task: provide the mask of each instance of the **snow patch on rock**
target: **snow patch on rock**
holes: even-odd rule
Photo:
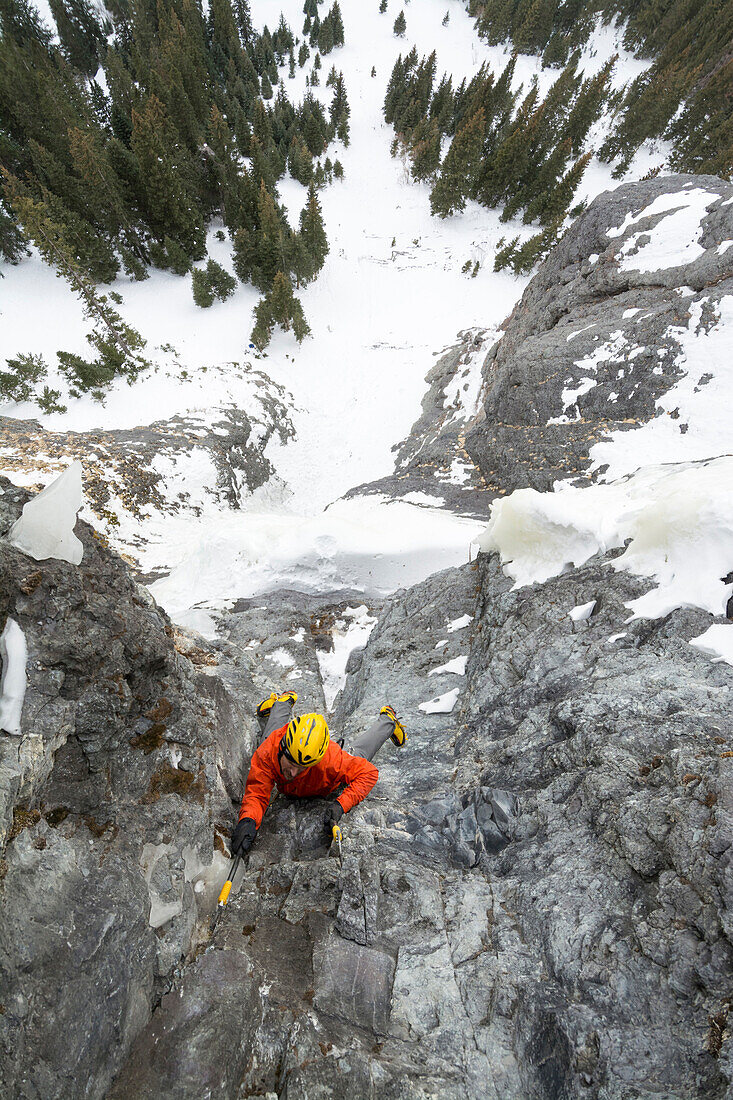
[[[419,704],[419,709],[427,714],[447,714],[452,712],[457,701],[461,689],[455,688],[433,699]]]

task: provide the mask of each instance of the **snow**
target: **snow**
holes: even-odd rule
[[[653,271],[687,265],[705,253],[700,241],[703,231],[701,222],[708,210],[722,196],[699,187],[691,187],[675,193],[660,195],[637,214],[628,213],[620,226],[607,230],[607,236],[613,238],[623,235],[627,229],[648,218],[658,217],[656,224],[629,236],[620,249],[620,254],[624,257],[620,264],[621,270],[648,273]]]
[[[21,735],[21,716],[26,687],[27,647],[24,634],[17,622],[8,617],[0,639],[0,659],[2,663],[2,678],[0,682],[0,730],[16,736]]]
[[[609,644],[626,637],[628,632],[624,631],[623,632],[617,633],[612,635],[607,639]]]
[[[697,648],[702,652],[712,657],[714,663],[724,662],[733,666],[733,624],[713,624],[703,634],[690,640],[690,644]]]
[[[282,510],[278,512],[237,511],[216,513],[212,507],[201,516],[182,515],[153,518],[148,527],[150,542],[139,554],[143,568],[151,568],[160,552],[155,540],[164,540],[171,573],[151,585],[151,592],[175,619],[190,606],[193,592],[199,602],[220,606],[239,596],[260,594],[283,586],[307,592],[323,592],[346,586],[371,595],[382,595],[418,582],[433,572],[468,560],[470,542],[483,527],[483,522],[376,494],[339,500],[320,514],[300,516]]]
[[[596,600],[593,600],[587,603],[573,607],[568,614],[573,622],[579,622],[587,620],[591,615],[596,605]]]
[[[55,558],[79,566],[83,555],[83,545],[73,532],[77,515],[82,506],[82,465],[78,461],[73,463],[49,485],[25,504],[21,515],[10,530],[9,541],[15,547],[36,560]]]
[[[294,667],[296,663],[295,658],[283,648],[279,648],[267,654],[267,659],[285,669],[290,669]]]
[[[331,710],[338,693],[346,683],[346,665],[350,654],[354,649],[364,647],[378,619],[370,615],[366,604],[354,607],[348,607],[343,611],[344,618],[337,621],[332,632],[333,650],[327,651],[318,649],[317,654],[327,709]]]
[[[434,648],[436,649],[440,649],[447,645],[449,640],[447,639],[440,639],[436,644]]]
[[[611,563],[614,568],[655,579],[658,586],[628,605],[634,618],[656,618],[678,607],[698,607],[717,615],[723,613],[730,590],[720,579],[728,574],[733,557],[733,455],[698,463],[678,463],[667,466],[648,466],[618,481],[581,488],[558,482],[553,493],[543,493],[524,488],[495,503],[488,527],[478,541],[482,550],[497,549],[516,587],[546,580],[560,573],[568,565],[581,565],[597,552],[629,544],[625,552]]]
[[[701,324],[704,310],[711,307],[706,297],[690,305],[690,319],[686,326],[672,326],[668,332],[681,346],[672,368],[683,372],[681,377],[657,402],[658,415],[632,432],[615,432],[591,449],[592,469],[608,464],[603,480],[615,480],[645,465],[699,460],[731,451],[730,396],[733,392],[733,357],[730,352],[733,342],[733,295],[727,295],[715,306],[717,317],[708,332]],[[701,378],[711,374],[713,378],[701,385]],[[673,411],[679,414],[674,420],[670,415]]]
[[[442,665],[430,670],[428,676],[443,674],[447,673],[461,676],[465,675],[466,666],[468,658],[468,655],[462,655],[453,659]]]
[[[444,694],[418,705],[420,710],[427,714],[447,714],[452,712],[457,701],[461,689],[455,688]]]
[[[453,633],[466,627],[473,621],[473,615],[465,614],[447,623],[447,633]]]
[[[322,86],[311,90],[327,106],[332,94],[324,79],[332,64],[344,73],[351,111],[351,145],[328,150],[344,165],[345,178],[320,194],[331,253],[318,280],[300,294],[313,336],[298,347],[291,334],[277,333],[264,357],[247,349],[258,292],[240,284],[230,300],[202,311],[192,303],[191,280],[156,270],[141,284],[119,277],[112,288],[124,298],[118,310],[148,340],[145,351],[155,366],[132,385],[117,381],[101,406],[88,395],[67,400],[66,384],[54,367],[57,349],[88,353],[81,304],[36,253],[16,266],[1,264],[0,344],[7,354],[41,353],[51,367],[47,383],[63,392],[69,411],[45,415],[32,403],[4,406],[0,412],[38,421],[54,431],[130,428],[175,416],[197,416],[203,427],[214,425],[222,408],[243,409],[260,432],[271,378],[291,411],[298,438],[284,445],[274,437],[266,452],[278,475],[232,511],[212,497],[215,474],[208,451],[200,447],[176,462],[163,455],[155,460],[169,500],[186,493],[190,515],[152,510],[140,521],[125,512],[122,486],[112,481],[109,507],[120,517],[120,528],[106,532],[114,547],[135,556],[142,571],[166,574],[151,589],[176,620],[212,638],[218,611],[241,599],[284,584],[311,592],[348,585],[381,594],[468,559],[468,545],[484,525],[452,515],[426,493],[395,504],[382,496],[338,500],[348,489],[392,473],[394,441],[405,438],[420,409],[426,372],[436,348],[454,346],[456,329],[476,331],[477,343],[443,395],[452,419],[467,421],[479,407],[482,359],[529,281],[491,268],[500,237],[530,237],[537,228],[500,221],[500,213],[469,203],[462,214],[442,221],[429,215],[429,185],[413,183],[403,162],[388,155],[393,135],[381,116],[385,88],[396,57],[414,45],[421,56],[437,50],[437,73],[451,72],[455,87],[486,61],[497,75],[511,56],[503,46],[491,47],[477,37],[473,22],[461,5],[452,6],[449,25],[442,28],[445,0],[423,0],[406,8],[407,37],[393,37],[394,14],[380,15],[374,3],[342,5],[347,45],[323,58]],[[621,55],[612,82],[618,89],[649,66],[621,48],[622,28],[599,21],[580,59],[584,73],[596,72],[615,51]],[[252,0],[254,25],[275,27],[281,10],[297,35],[302,27],[302,0]],[[558,75],[535,56],[517,57],[514,88],[537,77],[542,96]],[[589,197],[622,184],[610,178],[611,167],[593,160],[578,198]],[[293,225],[305,201],[305,189],[286,177],[278,189]],[[232,271],[232,244],[215,239],[221,225],[210,226],[208,255]],[[312,60],[284,85],[292,102],[300,101]],[[445,478],[465,485],[471,467],[457,458]],[[631,172],[640,174],[660,158],[642,150],[634,160]],[[475,279],[460,273],[467,258],[480,264]],[[43,480],[43,473],[31,470],[27,482]]]

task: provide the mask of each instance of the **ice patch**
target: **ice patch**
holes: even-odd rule
[[[73,463],[58,477],[24,505],[22,514],[10,530],[8,541],[19,550],[38,561],[53,558],[77,565],[81,563],[83,555],[83,545],[73,532],[77,515],[83,504],[82,489],[82,465],[78,461]]]
[[[444,647],[444,646],[448,644],[448,639],[442,639],[437,642],[435,646],[435,649],[440,649]]]
[[[2,663],[2,679],[0,683],[0,730],[16,736],[21,735],[21,717],[26,687],[27,646],[23,631],[15,620],[7,618],[0,640],[0,659]]]
[[[446,673],[461,676],[465,675],[466,666],[468,658],[465,654],[451,660],[444,664],[433,669],[428,672],[428,676],[437,675]]]
[[[419,704],[419,709],[427,714],[443,714],[452,713],[461,689],[455,688],[446,693],[431,700]]]
[[[579,335],[584,332],[594,327],[596,327],[596,323],[592,323],[578,330],[576,330],[569,334],[566,338],[566,342],[569,343]]]
[[[716,249],[717,255],[721,255],[726,252],[729,248],[733,247],[733,240],[725,240],[718,245]]]
[[[543,493],[523,488],[494,503],[489,524],[478,542],[482,551],[498,550],[506,573],[515,580],[515,587],[542,582],[563,571],[566,566],[583,564],[595,553],[630,543],[623,554],[611,562],[613,568],[656,579],[658,587],[627,605],[636,617],[655,618],[682,606],[700,607],[716,615],[723,614],[730,589],[721,580],[729,571],[733,556],[733,455],[704,462],[648,467],[620,481],[581,488],[558,482],[554,492]]]
[[[608,643],[612,643],[625,637],[626,637],[628,632],[624,631],[624,632],[617,633],[612,635],[607,639]]]
[[[641,311],[639,308],[629,308],[624,310],[622,314],[622,319],[627,319],[633,317]]]

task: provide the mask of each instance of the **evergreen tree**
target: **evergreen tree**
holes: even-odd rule
[[[50,0],[50,6],[58,30],[64,53],[71,65],[87,76],[93,76],[99,67],[99,59],[104,47],[105,35],[102,27],[89,0]]]
[[[249,44],[253,37],[253,30],[250,9],[248,0],[234,0],[234,5],[238,29],[241,42],[245,47]]]
[[[292,329],[299,343],[311,332],[304,317],[301,303],[295,298],[289,278],[282,272],[278,272],[273,283],[273,287],[257,306],[255,312],[256,323],[251,335],[252,340],[260,350],[264,350],[271,338],[275,325],[279,324],[286,332]]]
[[[440,167],[441,143],[441,135],[436,121],[423,120],[414,132],[411,150],[411,172],[414,179],[420,181],[427,180],[433,177]]]
[[[334,2],[329,13],[329,17],[332,25],[334,48],[343,47],[345,42],[345,34],[342,14],[338,0],[334,0]]]
[[[453,140],[444,161],[438,178],[430,194],[431,212],[443,218],[465,207],[466,198],[473,192],[480,164],[483,144],[484,120],[483,108],[480,108],[459,130]]]
[[[394,23],[393,28],[393,34],[399,37],[403,37],[406,31],[406,21],[404,11],[401,11]]]
[[[263,99],[268,100],[272,99],[273,95],[273,88],[267,73],[266,71],[261,78],[261,92]]]
[[[387,9],[388,0],[380,0],[379,9],[379,13],[382,14],[386,13]]]
[[[307,203],[300,215],[300,234],[309,263],[307,268],[301,277],[306,281],[312,280],[323,267],[329,248],[323,221],[322,212],[315,187],[312,183],[309,187]]]
[[[133,130],[131,145],[140,167],[141,199],[147,211],[148,218],[155,235],[160,239],[167,234],[175,238],[193,259],[200,258],[204,249],[204,233],[202,221],[190,183],[193,173],[162,104],[154,95],[150,94],[140,111],[132,111]]]
[[[321,54],[325,55],[331,52],[334,47],[334,41],[332,21],[329,15],[321,24],[318,36],[318,47]]]
[[[195,304],[201,308],[208,308],[213,304],[214,298],[213,291],[209,284],[206,271],[201,269],[194,269],[192,273],[192,281],[193,297]]]

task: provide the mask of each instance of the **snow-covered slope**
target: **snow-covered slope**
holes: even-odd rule
[[[510,312],[527,281],[492,270],[497,241],[508,234],[530,235],[532,227],[500,223],[497,213],[470,203],[463,215],[443,221],[430,217],[427,185],[412,183],[405,165],[388,154],[392,135],[381,114],[386,84],[397,55],[415,45],[420,55],[436,49],[438,72],[450,71],[456,85],[486,61],[497,71],[507,62],[507,51],[480,41],[462,4],[451,3],[449,24],[443,27],[445,0],[424,0],[406,8],[407,34],[400,40],[392,32],[396,9],[380,16],[377,3],[344,3],[346,46],[324,57],[320,87],[311,90],[326,104],[332,96],[324,81],[331,64],[344,72],[351,113],[350,147],[335,149],[346,175],[321,195],[331,254],[319,279],[301,294],[313,335],[299,348],[291,334],[278,334],[259,363],[248,343],[258,293],[241,284],[231,300],[202,311],[193,304],[190,279],[156,271],[142,284],[118,278],[114,289],[124,297],[119,312],[144,335],[157,370],[133,384],[115,383],[102,408],[89,397],[69,400],[67,413],[44,415],[31,403],[4,408],[13,417],[38,419],[45,428],[58,432],[136,428],[178,416],[211,423],[224,405],[252,408],[252,368],[261,368],[293,397],[295,440],[284,445],[274,438],[266,453],[285,487],[263,488],[234,513],[203,485],[210,462],[193,471],[197,492],[170,518],[170,509],[143,508],[106,533],[116,547],[137,557],[146,573],[174,572],[155,592],[175,617],[196,603],[219,603],[282,583],[329,587],[335,582],[386,588],[464,559],[478,525],[431,508],[425,498],[393,506],[387,499],[323,510],[352,487],[392,473],[391,447],[406,436],[418,412],[431,357],[467,326],[495,330]],[[81,305],[36,255],[14,268],[4,264],[0,313],[0,346],[5,353],[38,352],[53,364],[56,350],[86,351]],[[303,21],[301,0],[254,0],[254,23],[276,27],[281,9],[297,34]],[[182,488],[193,472],[185,456],[162,463],[160,495],[180,502]],[[586,49],[583,64],[588,72],[597,70],[618,46],[618,32],[601,27]],[[543,91],[557,75],[532,57],[518,58],[516,85],[536,76]],[[279,189],[294,225],[306,198],[302,186],[286,177]],[[607,166],[593,164],[584,183],[585,194],[613,186]],[[42,484],[58,471],[38,468],[31,453],[24,453],[25,484]],[[377,550],[405,566],[387,571],[354,564]],[[231,244],[217,240],[213,225],[208,241],[211,256],[231,269]],[[281,70],[291,100],[302,96],[313,57],[291,82]],[[616,78],[621,83],[645,66],[623,54]],[[480,264],[475,279],[461,272],[466,259]],[[114,500],[119,500],[119,477],[110,472]],[[17,481],[18,463],[1,466]],[[87,510],[86,517],[104,527],[104,518]],[[64,380],[50,378],[50,384],[64,391]]]

